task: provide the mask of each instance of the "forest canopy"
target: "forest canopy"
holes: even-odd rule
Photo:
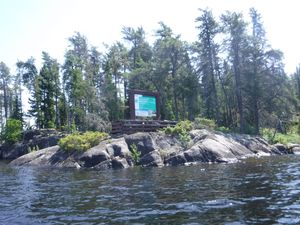
[[[247,15],[235,12],[224,12],[218,19],[210,9],[199,9],[198,17],[194,21],[199,37],[192,43],[186,42],[167,25],[162,22],[154,33],[155,41],[150,45],[143,27],[122,27],[123,38],[111,45],[107,45],[105,51],[99,52],[95,46],[91,46],[86,36],[78,32],[68,39],[69,44],[65,51],[64,60],[62,66],[46,52],[41,53],[42,64],[38,69],[34,58],[16,62],[17,73],[12,74],[4,62],[0,62],[0,122],[3,128],[7,120],[12,119],[22,121],[25,128],[27,119],[34,119],[36,128],[54,128],[64,130],[92,130],[107,131],[110,121],[128,118],[128,90],[135,89],[159,92],[162,120],[194,120],[197,116],[214,120],[218,126],[223,126],[242,133],[259,134],[262,127],[276,127],[279,121],[298,121],[300,102],[300,68],[296,68],[295,74],[287,75],[284,70],[283,54],[280,50],[271,48],[266,37],[261,15],[252,7]],[[25,88],[29,94],[27,99],[31,109],[25,113],[22,103]]]

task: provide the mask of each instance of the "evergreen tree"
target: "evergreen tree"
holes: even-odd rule
[[[123,39],[126,40],[129,45],[128,55],[126,58],[126,62],[128,71],[127,76],[124,82],[125,88],[125,95],[127,98],[127,89],[149,89],[149,84],[147,75],[149,74],[149,63],[151,59],[152,55],[152,51],[151,47],[147,41],[146,42],[146,37],[144,29],[140,27],[136,29],[129,27],[124,27],[122,31],[124,35]]]
[[[199,41],[197,44],[196,52],[199,54],[197,61],[197,70],[199,74],[200,74],[203,94],[202,93],[203,98],[205,111],[204,113],[204,117],[216,120],[219,124],[219,103],[217,91],[217,75],[219,66],[218,57],[218,46],[215,41],[215,37],[219,32],[219,27],[213,16],[211,11],[207,10],[201,10],[201,15],[195,19],[199,24],[197,28],[199,29]]]
[[[39,75],[40,83],[39,81],[40,88],[39,86],[41,96],[40,109],[43,115],[43,120],[41,126],[44,128],[53,128],[58,125],[58,121],[56,118],[58,109],[59,87],[60,89],[59,82],[59,66],[56,60],[51,58],[47,52],[42,52],[43,65],[40,71]]]
[[[33,108],[32,102],[34,101],[35,95],[36,81],[38,73],[37,69],[35,65],[35,59],[32,57],[23,62],[24,61],[19,61],[16,63],[17,69],[18,71],[16,75],[15,80],[16,93],[18,93],[20,101],[22,101],[22,88],[23,84],[28,90],[29,94],[34,98],[32,99],[29,98],[28,102]],[[28,112],[30,117],[31,116],[33,115],[31,111],[34,109],[32,108]],[[38,123],[36,127],[40,128]],[[23,110],[21,107],[21,111],[23,114]]]
[[[4,62],[0,62],[0,87],[3,93],[3,97],[4,115],[5,121],[2,122],[4,122],[8,119],[9,115],[9,110],[10,112],[9,105],[10,105],[9,98],[9,91],[10,87],[9,86],[11,82],[11,77],[9,69]],[[1,113],[2,115],[2,110]]]
[[[103,62],[104,78],[104,90],[103,94],[106,102],[106,106],[109,112],[109,116],[110,120],[116,120],[124,118],[125,100],[127,96],[125,96],[126,91],[127,76],[126,69],[128,65],[128,54],[127,50],[124,45],[118,42],[119,43],[114,44],[109,48],[108,52],[104,58]]]
[[[189,117],[189,118],[193,118],[196,110],[196,104],[195,104],[197,92],[197,80],[192,67],[188,51],[189,49],[189,45],[181,40],[179,35],[174,35],[170,27],[161,22],[160,24],[161,28],[156,31],[157,40],[154,45],[153,52],[154,52],[151,66],[154,67],[151,73],[152,74],[151,78],[152,84],[160,94],[162,103],[161,114],[162,112],[162,118],[179,120],[177,119]],[[190,111],[187,116],[185,110],[190,106]],[[182,84],[187,83],[189,86],[185,88]]]
[[[252,24],[252,34],[250,38],[250,61],[250,65],[247,82],[248,86],[248,91],[250,100],[251,118],[250,122],[254,121],[253,122],[254,128],[254,134],[259,134],[259,101],[262,94],[262,90],[260,85],[261,83],[261,77],[263,72],[265,49],[265,32],[262,26],[261,20],[260,16],[255,9],[251,8],[250,13]]]
[[[233,68],[234,84],[235,95],[237,104],[238,119],[239,129],[241,133],[244,133],[246,127],[244,109],[243,81],[244,76],[243,65],[246,65],[247,58],[245,49],[246,50],[248,46],[248,37],[246,32],[247,28],[246,24],[243,18],[242,14],[234,13],[227,12],[227,13],[222,15],[221,18],[223,24],[223,28],[224,32],[229,36],[225,43],[229,54],[229,58]]]
[[[95,48],[89,49],[87,39],[79,33],[77,33],[69,39],[71,45],[65,56],[65,62],[63,66],[63,88],[65,93],[67,105],[66,109],[68,121],[68,126],[70,129],[72,124],[75,124],[79,130],[84,130],[86,126],[84,123],[87,113],[93,113],[105,120],[107,120],[107,111],[106,111],[102,101],[101,96],[97,95],[97,89],[102,82],[99,78],[100,71],[96,70],[100,67],[97,63],[99,59],[99,55]],[[99,90],[98,93],[102,93]]]

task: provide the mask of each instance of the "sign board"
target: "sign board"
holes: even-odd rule
[[[138,94],[134,94],[135,115],[135,117],[156,117],[157,108],[156,105],[156,100],[155,96],[150,96]]]
[[[130,90],[129,93],[130,119],[136,119],[138,118],[141,119],[159,119],[160,117],[159,107],[158,100],[158,93],[138,90]]]

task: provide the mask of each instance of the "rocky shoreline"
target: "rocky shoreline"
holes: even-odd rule
[[[158,167],[166,166],[187,165],[195,163],[226,163],[235,162],[243,158],[287,154],[293,154],[300,151],[300,145],[291,145],[289,148],[280,144],[274,145],[270,145],[261,137],[247,135],[229,134],[202,129],[200,130],[193,130],[189,132],[190,141],[183,143],[179,137],[165,134],[161,132],[137,133],[103,141],[98,145],[84,152],[67,152],[60,149],[58,145],[40,150],[31,152],[12,161],[9,165],[16,166],[43,166],[58,167],[81,168],[107,169],[112,168],[124,168],[133,167],[137,165],[145,167],[153,166]],[[131,146],[135,146],[140,155],[138,161],[135,158]]]
[[[21,142],[19,142],[12,144],[6,144],[0,145],[0,159],[8,160],[12,160],[29,153],[32,151],[35,151],[57,145],[59,140],[64,137],[65,137],[65,134],[57,131],[53,129],[46,129],[42,130],[29,130],[24,132],[23,135]]]

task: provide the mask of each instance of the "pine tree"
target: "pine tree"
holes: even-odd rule
[[[3,93],[3,100],[4,112],[5,122],[9,117],[9,110],[10,112],[9,106],[10,102],[9,101],[9,86],[11,82],[11,77],[9,69],[4,62],[0,62],[0,86]],[[2,111],[1,112],[2,114]]]
[[[207,10],[201,10],[201,15],[195,19],[199,24],[197,28],[199,29],[199,41],[197,44],[197,52],[199,55],[197,61],[197,70],[200,75],[201,79],[201,83],[203,86],[203,97],[205,111],[204,116],[210,119],[215,119],[219,124],[219,103],[217,91],[217,85],[218,53],[218,46],[215,41],[215,37],[219,32],[219,27],[213,16],[211,11]]]
[[[242,14],[232,13],[228,12],[222,15],[221,18],[223,24],[223,28],[224,32],[228,35],[227,47],[229,55],[230,60],[232,64],[233,69],[234,81],[234,85],[235,95],[237,103],[238,121],[239,125],[239,129],[241,133],[245,132],[246,125],[245,120],[243,86],[244,73],[243,68],[244,63],[247,58],[245,51],[248,44],[248,39],[246,31],[246,24],[243,18]]]

